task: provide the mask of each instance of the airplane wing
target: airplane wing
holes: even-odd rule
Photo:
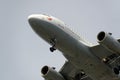
[[[116,54],[115,52],[111,51],[99,44],[91,47],[90,48],[90,49],[96,57],[97,57],[102,60],[103,59],[107,57],[109,57],[113,55],[113,57],[115,53]],[[117,40],[120,44],[120,39],[118,39]]]
[[[107,49],[100,45],[95,45],[97,46],[90,47],[90,49],[94,55],[100,59],[102,59],[108,56],[113,54],[114,53],[107,50]]]
[[[76,69],[70,62],[66,62],[63,66],[59,72],[61,73],[66,80],[93,80],[85,74],[85,73],[80,70]]]
[[[105,59],[108,59],[111,60],[119,56],[117,55],[116,54],[116,53],[107,49],[101,45],[95,45],[97,46],[90,47],[91,52],[98,58],[102,61],[104,62],[104,60],[105,60],[105,64],[107,61]],[[118,40],[119,41],[120,43],[120,40]]]
[[[117,39],[117,40],[111,36],[111,33],[107,33],[103,31],[99,33],[97,37],[98,38],[98,42],[99,44],[92,47],[90,47],[91,52],[97,57],[102,60],[105,60],[105,58],[111,60],[119,56],[118,52],[119,54],[120,52],[119,48],[120,50],[120,44],[119,46],[120,40],[120,39]]]

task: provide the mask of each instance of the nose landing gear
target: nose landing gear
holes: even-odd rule
[[[50,43],[54,46],[50,47],[50,51],[53,52],[56,50],[55,47],[56,43],[56,39],[54,38],[53,37],[50,41]]]
[[[50,51],[53,52],[56,50],[54,47],[50,47]]]

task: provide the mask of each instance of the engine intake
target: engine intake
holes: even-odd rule
[[[48,66],[44,66],[41,71],[41,72],[43,75],[47,74],[47,73],[49,69],[49,67]]]
[[[45,78],[47,80],[65,80],[63,76],[53,68],[46,66],[44,66],[41,70],[41,71],[43,78]]]
[[[104,40],[105,36],[105,32],[100,32],[97,37],[99,41],[100,41]]]
[[[103,31],[99,33],[97,37],[98,41],[98,43],[101,43],[99,44],[106,48],[110,51],[111,51],[117,54],[118,52],[120,55],[120,43],[115,39],[110,35],[112,34],[107,33]]]

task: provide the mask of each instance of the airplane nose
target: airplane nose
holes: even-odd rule
[[[28,15],[28,20],[29,24],[31,24],[37,19],[37,15],[30,15],[29,17]]]
[[[39,14],[33,14],[29,16],[28,17],[28,22],[30,23],[39,19],[39,20],[43,18],[43,16]]]
[[[28,22],[33,30],[37,33],[39,34],[39,33],[43,34],[43,31],[47,30],[46,29],[45,23],[46,24],[47,23],[45,19],[45,16],[41,14],[33,14],[29,16],[28,17]]]
[[[28,21],[32,28],[33,27],[38,25],[36,24],[40,24],[41,23],[39,22],[44,20],[44,16],[41,14],[33,14],[29,16],[28,17]]]
[[[38,15],[30,15],[29,17],[28,15],[28,20],[29,20],[37,16]]]

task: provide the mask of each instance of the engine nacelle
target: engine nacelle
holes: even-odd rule
[[[114,52],[115,53],[119,53],[120,55],[120,43],[115,39],[110,35],[112,34],[106,33],[102,31],[102,32],[99,33],[97,37],[98,38],[98,42],[104,47],[108,49],[110,51]]]
[[[44,66],[41,71],[43,77],[47,80],[65,80],[63,76],[53,68],[47,67],[49,66]]]

